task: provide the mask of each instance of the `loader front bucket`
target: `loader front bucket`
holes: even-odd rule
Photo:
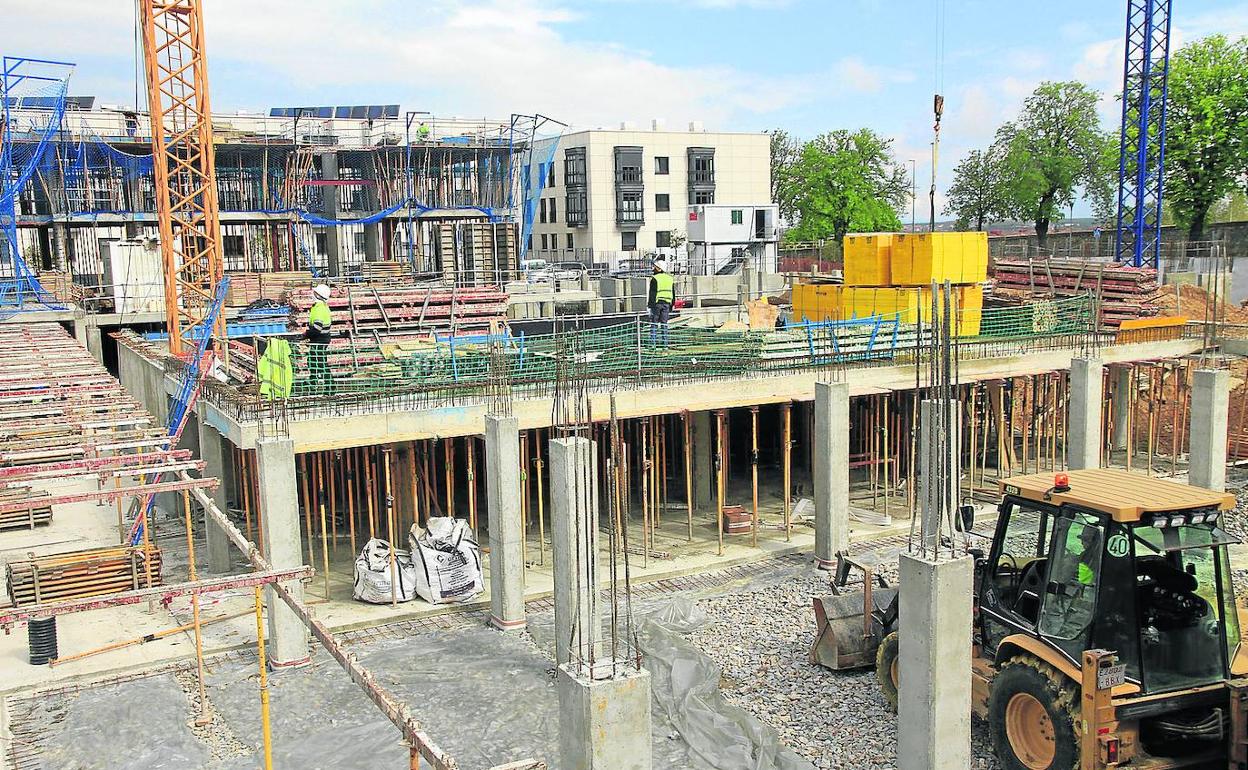
[[[877,588],[871,592],[871,609],[865,606],[866,596],[862,593],[814,597],[813,602],[817,624],[816,635],[810,650],[811,662],[836,670],[842,670],[874,666],[877,649],[884,634],[879,622],[865,610],[886,607],[896,595],[896,589]]]

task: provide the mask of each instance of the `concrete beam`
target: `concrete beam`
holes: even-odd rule
[[[290,439],[264,439],[257,444],[258,483],[262,534],[265,556],[274,569],[295,567],[303,564],[297,497],[294,444]],[[310,659],[307,629],[297,614],[270,589],[266,587],[269,645],[269,658],[274,668],[302,665]],[[303,598],[303,584],[296,582],[285,585],[287,589],[300,603]]]
[[[560,711],[559,722],[560,770],[650,770],[652,765],[651,702],[650,673],[623,662],[621,672],[614,678],[594,679],[583,673],[577,673],[573,664],[558,667],[557,684]]]
[[[303,418],[293,409],[290,414],[290,435],[300,453],[435,438],[480,435],[488,403],[483,396],[474,404],[467,398],[460,404],[420,410],[401,410],[334,417]],[[623,419],[688,411],[695,413],[757,405],[813,400],[820,373],[810,371],[778,376],[729,378],[701,383],[679,381],[657,386],[615,391],[617,415]],[[1003,350],[1017,351],[994,358],[962,359],[959,372],[962,382],[994,380],[1069,369],[1073,349],[1028,352],[1023,343],[1000,343]],[[1199,339],[1104,346],[1099,355],[1104,364],[1183,357],[1201,348]],[[909,390],[914,387],[914,370],[911,366],[869,367],[854,371],[850,381],[850,396]],[[259,437],[256,424],[239,424],[229,415],[209,406],[206,418],[239,448],[253,448]],[[553,398],[516,399],[513,410],[522,430],[552,426]],[[590,393],[590,407],[595,415],[610,413],[611,392],[605,388]],[[164,385],[170,394],[176,392],[177,383],[168,378]]]
[[[1103,372],[1104,367],[1098,359],[1072,359],[1070,377],[1068,440],[1067,455],[1069,468],[1073,470],[1096,468],[1100,466],[1102,440]]]
[[[526,621],[524,601],[523,524],[522,519],[518,420],[513,417],[486,416],[485,423],[488,522],[490,546],[489,562],[491,607],[489,623],[501,630],[518,630],[524,628]]]
[[[1225,490],[1230,385],[1229,372],[1224,370],[1199,370],[1195,372],[1192,387],[1190,418],[1189,484],[1221,492]]]
[[[970,746],[971,710],[971,652],[973,559],[967,557],[936,563],[902,553],[900,559],[899,698],[897,759],[900,770],[960,770],[971,766]]]
[[[554,566],[554,612],[557,666],[565,664],[575,657],[583,661],[595,656],[601,635],[601,621],[598,603],[598,532],[597,521],[598,501],[596,452],[594,442],[582,437],[550,440],[551,531]]]
[[[225,458],[230,454],[219,432],[205,424],[200,424],[201,456],[205,463],[203,476],[216,478],[221,481],[211,492],[215,504],[223,512],[228,510],[227,496],[226,469],[227,465]],[[232,548],[226,533],[205,513],[204,527],[209,570],[216,573],[226,573],[231,571]]]
[[[849,386],[845,382],[816,384],[815,393],[814,482],[815,496],[815,556],[819,569],[831,569],[835,566],[837,554],[849,547]]]

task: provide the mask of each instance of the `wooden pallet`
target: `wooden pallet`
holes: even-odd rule
[[[145,553],[142,546],[131,547],[121,546],[91,549],[11,561],[6,566],[6,581],[10,598],[15,606],[37,604],[83,598],[160,585],[162,561],[160,549],[152,544]],[[150,558],[151,581],[149,585],[146,558]]]

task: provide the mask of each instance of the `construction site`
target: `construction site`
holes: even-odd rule
[[[518,770],[900,768],[1248,768],[1248,649],[1240,643],[1247,591],[1248,312],[1233,301],[1237,254],[1223,242],[1164,244],[1158,188],[1123,171],[1116,252],[1045,254],[975,232],[940,230],[846,234],[833,264],[784,255],[765,173],[747,184],[758,136],[670,131],[656,156],[642,131],[622,126],[612,151],[559,144],[569,126],[537,112],[496,119],[443,118],[394,106],[274,107],[266,114],[214,114],[209,99],[210,3],[140,1],[145,109],[111,108],[71,94],[73,63],[6,55],[0,75],[0,564],[0,768],[413,768]],[[637,232],[667,221],[634,205],[673,176],[675,220],[689,227],[686,252],[660,228],[654,252],[638,247]],[[1153,120],[1148,101],[1122,128],[1124,157],[1155,158]],[[1128,98],[1135,35],[1169,33],[1169,2],[1130,3],[1150,23],[1128,29]],[[622,253],[589,242],[598,173]]]

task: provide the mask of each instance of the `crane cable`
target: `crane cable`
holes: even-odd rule
[[[945,50],[947,34],[947,17],[948,13],[946,0],[934,0],[935,22],[935,47],[933,112],[934,118],[933,131],[931,181],[929,193],[930,217],[930,231],[935,232],[936,216],[936,185],[938,166],[941,122],[944,109],[944,99],[943,95],[945,67]]]

